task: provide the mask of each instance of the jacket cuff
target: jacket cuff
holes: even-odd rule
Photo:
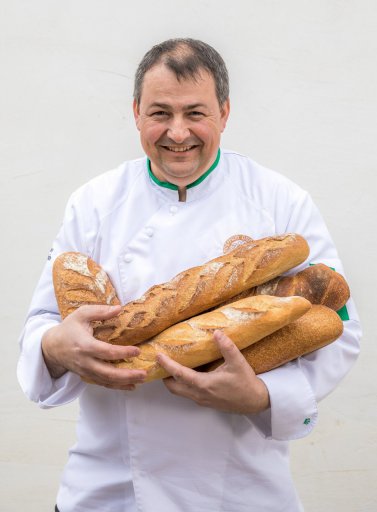
[[[259,431],[264,437],[277,440],[288,441],[304,437],[310,433],[317,422],[318,416],[318,410],[316,400],[312,389],[308,381],[299,366],[299,362],[296,361],[257,376],[263,380],[267,387],[269,392],[271,405],[269,410],[251,419]]]
[[[42,408],[49,408],[65,404],[70,402],[77,398],[85,386],[78,375],[68,372],[58,379],[53,379],[50,374],[44,360],[41,345],[41,341],[43,336],[46,331],[58,323],[54,321],[44,323],[34,330],[26,345],[22,349],[17,368],[17,374],[18,380],[23,391],[29,399],[37,403]]]

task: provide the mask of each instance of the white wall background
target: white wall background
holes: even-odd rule
[[[210,0],[188,1],[54,0],[0,1],[0,195],[2,291],[0,308],[2,341],[1,345],[0,508],[5,511],[47,512],[52,510],[60,473],[74,439],[75,405],[43,412],[24,398],[15,379],[18,338],[33,289],[59,225],[68,195],[83,182],[125,160],[142,155],[131,112],[132,80],[138,61],[151,45],[170,37],[187,36],[204,39],[218,49],[228,63],[231,79],[232,116],[222,144],[245,153],[264,164],[280,171],[309,190],[323,213],[342,258],[364,327],[361,358],[339,388],[320,405],[320,423],[310,437],[292,444],[292,469],[306,512],[368,512],[377,511],[377,387],[376,383],[377,353],[373,318],[376,313],[376,170],[377,4],[372,0],[286,0]]]

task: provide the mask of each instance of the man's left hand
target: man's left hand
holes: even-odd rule
[[[268,390],[263,381],[257,377],[255,373],[239,350],[229,337],[217,329],[214,334],[214,339],[219,348],[224,359],[224,363],[213,371],[207,373],[199,372],[181,365],[164,354],[159,354],[157,358],[161,366],[168,371],[171,376],[163,380],[165,384],[171,393],[191,399],[199,405],[227,412],[234,412],[244,414],[258,413],[265,410],[270,406]]]

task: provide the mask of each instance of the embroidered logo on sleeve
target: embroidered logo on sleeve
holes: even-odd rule
[[[311,419],[309,418],[305,418],[304,422],[303,423],[303,424],[308,425],[311,421]]]

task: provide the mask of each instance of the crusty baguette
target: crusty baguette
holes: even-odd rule
[[[170,327],[150,340],[140,344],[140,355],[131,359],[116,363],[117,367],[132,369],[145,369],[147,373],[147,381],[163,378],[169,374],[158,364],[156,357],[159,352],[165,353],[181,364],[188,367],[196,367],[207,362],[215,360],[221,355],[213,339],[213,334],[216,329],[220,329],[231,338],[238,348],[242,349],[295,320],[311,308],[310,302],[301,297],[273,297],[266,295],[246,298],[209,312],[200,315]]]
[[[246,291],[231,299],[232,301],[250,296],[264,294],[278,296],[289,296],[294,295],[304,297],[313,304],[322,304],[336,311],[345,305],[350,296],[350,291],[347,283],[343,276],[329,267],[320,263],[306,268],[294,275],[282,277],[278,277],[270,281]]]
[[[59,255],[54,262],[53,267],[53,281],[55,293],[60,313],[63,319],[69,314],[82,305],[90,305],[101,304],[116,305],[120,304],[113,286],[107,274],[99,265],[86,255],[78,252],[66,252]]]
[[[167,283],[153,286],[140,298],[125,305],[119,315],[114,318],[96,323],[94,327],[94,336],[98,339],[115,344],[131,345],[149,339],[170,326],[216,306],[245,290],[263,283],[294,267],[305,260],[309,253],[309,247],[304,238],[296,234],[286,234],[279,236],[269,237],[243,244],[234,250],[203,265],[183,271]]]
[[[343,324],[339,316],[331,309],[325,306],[317,305],[313,305],[311,309],[298,319],[241,351],[247,361],[257,374],[268,371],[325,346],[336,340],[343,333]],[[207,371],[212,371],[222,364],[225,360],[221,359],[204,366],[200,369]]]

